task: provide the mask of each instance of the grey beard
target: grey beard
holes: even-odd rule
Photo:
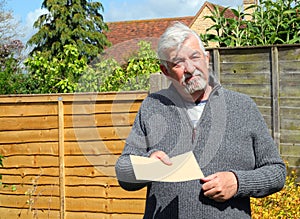
[[[196,69],[191,76],[191,74],[184,74],[182,78],[182,84],[183,84],[185,89],[187,93],[192,94],[196,92],[197,91],[203,90],[206,88],[207,84],[203,76],[202,72]],[[193,76],[197,76],[194,79],[190,80],[186,83],[185,81],[188,77],[189,78]]]

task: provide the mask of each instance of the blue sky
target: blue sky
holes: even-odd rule
[[[97,0],[102,3],[104,7],[104,12],[103,14],[105,22],[116,21],[130,20],[147,19],[167,17],[194,16],[197,13],[205,1],[206,0]],[[7,0],[7,9],[12,10],[15,18],[20,21],[20,30],[23,34],[23,42],[30,38],[34,31],[32,26],[34,22],[42,13],[46,13],[46,11],[41,9],[41,7],[43,0]],[[225,6],[238,7],[236,6],[242,5],[243,0],[210,0],[209,2]]]

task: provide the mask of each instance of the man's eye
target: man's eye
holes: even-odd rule
[[[184,62],[182,61],[178,61],[173,63],[174,67],[181,67],[182,66]]]
[[[192,57],[193,60],[197,60],[201,59],[201,56],[197,55],[196,55]]]

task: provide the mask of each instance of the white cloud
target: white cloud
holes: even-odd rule
[[[26,18],[24,34],[25,35],[24,39],[24,43],[26,43],[31,37],[35,32],[36,34],[36,29],[34,29],[33,25],[36,20],[37,20],[40,15],[48,13],[48,10],[46,9],[35,9],[37,10],[28,13]]]
[[[49,12],[45,9],[35,9],[37,10],[28,13],[26,17],[26,20],[24,24],[23,23],[21,28],[20,26],[20,39],[26,47],[27,41],[38,31],[33,27],[33,25],[34,23],[40,15],[47,13]],[[30,52],[32,48],[28,47],[27,47],[24,49],[23,54],[25,56]]]

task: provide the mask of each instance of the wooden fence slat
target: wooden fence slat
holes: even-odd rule
[[[24,117],[14,117],[0,118],[0,131],[28,130],[45,129],[54,129],[58,127],[57,121],[57,117],[55,116],[32,116],[28,117],[22,116]]]
[[[47,185],[51,186],[55,185],[59,185],[59,176],[43,176],[45,175],[27,176],[9,175],[3,175],[2,177],[2,181],[4,185],[17,185],[15,186],[22,185],[35,185],[33,184],[42,185]]]
[[[280,114],[281,118],[283,116],[284,118],[285,114],[282,112],[285,111],[291,113],[293,110],[295,114],[295,118],[298,119],[299,115],[300,105],[300,98],[296,98],[290,97],[292,98],[286,97],[281,97],[280,100]]]
[[[267,62],[263,61],[259,63],[255,62],[251,63],[252,62],[244,61],[246,62],[227,63],[221,63],[220,68],[221,73],[223,74],[229,73],[233,73],[237,75],[237,76],[250,73],[252,72],[256,72],[256,74],[265,74],[267,77],[267,74],[270,74],[270,69],[269,62]],[[221,82],[223,79],[221,75],[221,77]]]
[[[280,136],[280,142],[283,143],[294,143],[292,144],[300,143],[300,134],[299,136],[300,132],[297,130],[282,130],[281,129],[282,133]]]
[[[103,168],[107,169],[109,168],[111,169],[107,171],[106,170],[104,174],[101,170],[101,168],[93,166],[94,165],[91,165],[87,166],[83,166],[73,167],[67,166],[65,172],[66,176],[75,176],[79,177],[83,176],[90,177],[104,177],[108,175],[106,173],[110,171],[110,172],[114,172],[114,166],[108,167],[103,166],[102,168],[105,169]],[[72,164],[72,166],[76,166],[76,164]],[[112,175],[108,176],[111,177],[111,176]],[[115,175],[112,176],[115,177]]]
[[[3,165],[7,168],[28,168],[37,167],[35,168],[44,167],[56,167],[59,165],[59,161],[57,156],[49,156],[41,155],[25,156],[20,155],[16,156],[13,156],[7,157],[4,159],[3,160]]]
[[[8,167],[2,168],[0,170],[0,175],[15,175],[23,177],[28,176],[34,176],[42,174],[42,175],[47,176],[55,176],[55,177],[59,176],[58,169],[57,167],[39,167],[35,168],[31,167],[21,167],[11,166],[9,169]]]
[[[250,96],[257,96],[259,95],[261,97],[269,97],[270,95],[270,89],[271,89],[269,85],[248,85],[250,84],[245,85],[239,84],[234,84],[230,83],[228,84],[223,84],[224,87],[228,89],[246,94]]]
[[[65,141],[79,141],[98,140],[109,140],[126,139],[128,135],[131,130],[131,126],[121,127],[102,127],[96,128],[66,128],[65,131]]]
[[[79,115],[65,116],[65,126],[66,128],[75,127],[100,127],[119,126],[130,126],[133,124],[135,117],[136,113],[132,113],[124,114],[126,113],[120,114],[121,113],[114,114],[109,113],[105,114],[101,114],[83,115]]]
[[[2,103],[1,104],[2,99],[0,96],[0,105],[1,103],[0,111],[0,117],[17,117],[30,116],[57,115],[57,113],[56,104],[51,103],[49,104],[42,103],[30,104],[19,103],[11,104],[10,104],[6,102]]]
[[[146,196],[146,189],[145,189],[138,191],[131,191],[129,192],[122,189],[118,186],[66,186],[66,197],[69,198],[89,198],[87,197],[94,198],[106,198],[113,199],[111,198],[122,199],[144,199]]]
[[[91,198],[68,198],[66,199],[67,205],[67,211],[83,211],[89,212],[89,211],[93,212],[97,211],[110,213],[114,213],[118,212],[123,213],[140,213],[140,214],[144,212],[144,208],[145,202],[144,200],[134,199],[113,199]]]
[[[48,209],[59,210],[59,198],[57,197],[51,196],[45,197],[47,196],[40,196],[36,195],[31,197],[28,195],[17,196],[15,195],[1,195],[0,198],[0,206],[3,207],[8,207],[13,206],[19,209],[28,209],[30,208],[39,210],[43,210],[47,211]],[[27,202],[32,198],[32,203]]]
[[[284,86],[280,85],[282,86],[280,90],[280,97],[287,98],[294,97],[298,97],[300,96],[299,85],[300,84],[295,84],[297,85],[288,85]],[[281,82],[281,84],[284,84],[284,82]]]
[[[281,147],[281,154],[284,156],[295,156],[295,154],[300,154],[300,144],[296,145],[298,144],[294,145],[290,144],[282,144]]]
[[[37,209],[30,211],[32,210],[26,209],[15,209],[7,208],[3,208],[2,207],[3,211],[1,211],[1,218],[6,219],[32,219],[36,218],[41,219],[47,219],[52,218],[54,219],[59,218],[59,212],[60,211],[51,209],[52,210],[46,209],[48,210],[37,210]]]
[[[0,144],[6,144],[11,143],[9,144],[21,143],[40,142],[53,142],[57,141],[58,130],[56,129],[51,129],[49,130],[38,130],[10,131],[1,131],[0,134]]]
[[[87,185],[88,186],[96,185],[100,185],[109,186],[107,185],[114,186],[119,186],[117,179],[112,177],[90,177],[80,176],[82,177],[76,176],[70,176],[66,177],[66,186],[83,186]]]
[[[221,82],[227,84],[231,84],[250,85],[254,85],[252,86],[258,85],[269,84],[270,79],[268,77],[270,76],[266,74],[250,74],[252,73],[240,74],[238,75],[234,73],[225,73],[221,75],[223,76]]]
[[[29,142],[31,143],[20,144],[16,144],[14,143],[2,145],[0,147],[0,154],[5,155],[5,157],[22,155],[45,155],[45,156],[49,155],[54,156],[58,156],[58,142],[41,142],[43,143]]]
[[[66,156],[65,159],[65,165],[68,167],[73,167],[92,166],[114,166],[119,156],[118,155],[108,154],[101,154],[99,155],[93,155],[73,156]]]
[[[59,185],[50,185],[52,186],[46,185],[39,185],[39,184],[35,187],[31,184],[26,184],[22,185],[17,185],[15,191],[12,191],[12,190],[9,186],[4,189],[1,189],[0,191],[0,195],[12,195],[25,196],[31,191],[35,190],[35,194],[43,195],[43,196],[47,197],[51,197],[51,196],[55,197],[59,197]]]
[[[125,144],[125,140],[105,140],[99,139],[95,141],[87,141],[69,142],[65,142],[65,155],[80,155],[85,154],[83,155],[96,154],[120,154],[122,151]]]
[[[143,214],[132,214],[120,213],[112,213],[94,212],[66,212],[66,214],[67,218],[74,219],[141,219],[143,218]]]
[[[65,103],[65,107],[64,112],[65,110],[65,115],[80,115],[84,114],[86,115],[98,113],[128,113],[133,112],[133,113],[138,111],[141,102],[139,99],[138,101],[114,102],[103,102],[105,103],[99,102],[83,103],[81,102]]]

